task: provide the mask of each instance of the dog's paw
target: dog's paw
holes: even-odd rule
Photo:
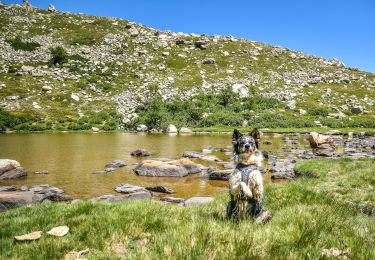
[[[252,198],[253,196],[252,192],[248,186],[247,187],[246,183],[242,182],[239,184],[241,185],[241,189],[243,193],[244,196],[248,198]]]
[[[263,211],[255,220],[255,222],[259,224],[263,224],[269,221],[273,216],[271,211]]]

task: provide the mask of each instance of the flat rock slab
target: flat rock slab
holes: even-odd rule
[[[182,156],[184,157],[193,158],[200,158],[204,156],[202,153],[194,151],[185,151]]]
[[[159,199],[162,200],[160,201],[166,202],[179,204],[184,202],[186,200],[182,198],[168,197],[164,197]]]
[[[215,199],[212,197],[193,197],[184,201],[184,206],[188,206],[199,205],[206,204],[213,201]]]
[[[18,241],[27,241],[36,240],[40,238],[43,232],[41,231],[37,231],[23,235],[19,236],[15,236],[15,239]]]
[[[141,162],[134,168],[134,172],[138,175],[143,176],[166,177],[183,177],[192,174],[201,172],[199,165],[195,163],[188,159],[185,158],[183,159],[169,161],[151,160],[145,160]]]
[[[126,183],[121,183],[123,184],[119,184],[115,187],[115,191],[121,193],[129,194],[139,192],[144,192],[145,190],[145,188],[138,186],[133,185]]]
[[[0,186],[0,192],[3,192],[16,191],[16,186],[14,185],[10,185],[12,186]]]
[[[151,199],[151,193],[149,192],[137,192],[135,193],[119,195],[105,195],[98,197],[90,199],[89,201],[94,202],[119,202],[131,200],[140,200]]]
[[[4,192],[0,193],[0,212],[3,211],[13,208],[14,208],[34,203],[33,198],[34,194],[35,193],[27,191],[29,192]]]
[[[69,231],[69,227],[65,226],[57,226],[59,227],[55,227],[48,231],[47,234],[54,236],[56,236],[61,237],[66,235]]]
[[[163,186],[149,186],[151,187],[146,187],[147,190],[154,192],[164,193],[171,194],[175,193],[175,191],[167,187]]]

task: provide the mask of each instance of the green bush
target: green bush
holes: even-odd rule
[[[323,106],[318,106],[310,108],[307,111],[309,115],[314,116],[319,116],[324,117],[328,116],[328,114],[332,111],[328,108]]]
[[[67,62],[68,60],[68,55],[66,51],[63,47],[60,46],[55,48],[50,49],[52,57],[50,61],[50,64],[54,65],[58,64],[62,64]]]
[[[42,45],[38,44],[40,43],[32,42],[23,42],[20,37],[16,37],[16,38],[8,40],[7,41],[12,47],[13,49],[18,50],[28,51],[31,52],[35,50]]]

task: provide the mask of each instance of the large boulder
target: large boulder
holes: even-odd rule
[[[25,205],[31,204],[33,203],[33,199],[34,193],[32,192],[4,192],[0,193],[0,212],[3,211],[13,208],[19,207]]]
[[[0,175],[3,174],[3,173],[17,168],[20,167],[20,163],[14,160],[6,159],[0,159]]]
[[[136,129],[138,133],[139,132],[146,132],[148,129],[149,128],[145,125],[141,124],[139,125],[138,125]]]
[[[166,132],[169,133],[177,133],[178,131],[175,125],[171,124],[167,127]]]
[[[316,132],[311,132],[308,139],[310,144],[311,148],[319,148],[323,145],[327,145],[334,146],[334,142],[332,138],[329,136],[323,135]]]
[[[168,177],[183,177],[192,174],[201,172],[199,165],[195,163],[188,159],[184,158],[184,159],[173,160],[169,161],[151,160],[145,160],[141,162],[134,168],[134,172],[138,175],[145,176]]]
[[[0,180],[9,179],[19,178],[22,177],[27,176],[27,173],[25,169],[20,166],[20,163],[14,160],[4,159],[0,159]]]

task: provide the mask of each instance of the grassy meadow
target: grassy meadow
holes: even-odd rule
[[[267,199],[265,207],[273,212],[274,216],[269,223],[261,225],[246,221],[234,222],[225,218],[225,210],[229,197],[224,193],[213,202],[204,206],[183,207],[175,205],[164,205],[156,201],[136,201],[114,204],[84,202],[71,205],[62,204],[42,204],[10,210],[0,215],[0,259],[61,259],[70,251],[79,251],[89,248],[86,258],[91,259],[250,259],[313,259],[324,258],[323,249],[336,248],[342,252],[341,257],[353,259],[374,259],[375,255],[374,185],[375,159],[317,159],[298,163],[296,169],[300,177],[296,181],[268,186],[266,192]],[[40,240],[29,242],[16,242],[14,236],[40,230],[45,232],[57,225],[68,225],[71,231],[63,238],[51,237],[44,233]]]

